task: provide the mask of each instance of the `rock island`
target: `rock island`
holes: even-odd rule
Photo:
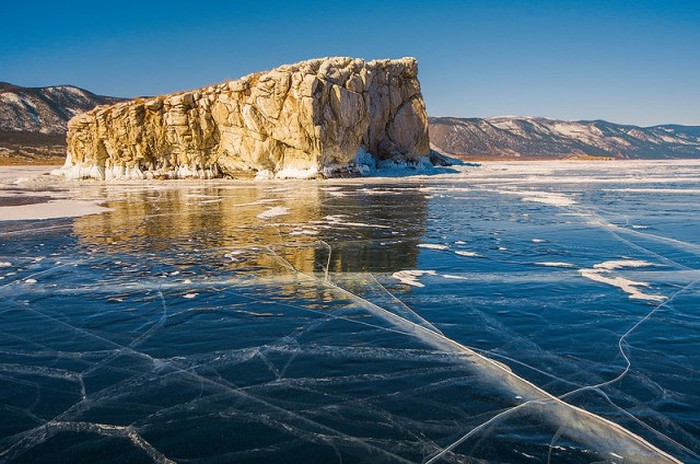
[[[201,178],[224,177],[292,178],[331,177],[366,173],[379,163],[411,164],[420,165],[430,153],[428,120],[418,78],[417,61],[413,58],[368,61],[343,57],[335,57],[305,61],[196,90],[154,97],[137,99],[99,107],[74,117],[68,124],[66,162],[57,173],[70,178]]]

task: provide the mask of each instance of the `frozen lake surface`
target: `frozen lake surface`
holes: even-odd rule
[[[430,176],[297,182],[177,181],[142,183],[69,183],[36,178],[11,183],[21,172],[15,168],[0,175],[0,462],[295,462],[507,462],[511,463],[700,462],[700,162],[555,162],[488,164]]]

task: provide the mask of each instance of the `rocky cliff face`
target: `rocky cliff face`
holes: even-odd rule
[[[622,125],[600,120],[592,121],[566,121],[532,117],[460,118],[430,118],[431,143],[440,151],[473,158],[514,159],[552,159],[586,157],[599,157],[621,159],[651,159],[700,158],[700,127],[692,126],[664,125],[649,127]]]
[[[418,79],[416,59],[366,61],[349,58],[328,58],[307,61],[193,91],[125,102],[96,109],[77,116],[70,121],[67,139],[68,154],[62,174],[74,178],[213,177],[218,175],[273,177],[312,177],[320,174],[330,176],[363,171],[363,165],[389,159],[405,162],[416,162],[430,153],[427,117]]]

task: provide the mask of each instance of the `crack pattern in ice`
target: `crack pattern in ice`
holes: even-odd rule
[[[324,461],[448,462],[513,461],[513,456],[555,461],[571,457],[591,461],[590,451],[615,462],[680,462],[655,445],[697,460],[697,438],[659,415],[651,414],[624,384],[637,382],[680,405],[684,399],[660,380],[635,371],[634,364],[659,353],[635,339],[652,318],[665,322],[697,285],[693,243],[610,222],[614,214],[591,206],[583,196],[532,194],[543,201],[518,201],[517,214],[501,213],[525,228],[516,241],[505,231],[477,230],[480,218],[498,230],[489,213],[473,208],[472,222],[434,219],[444,214],[461,214],[459,208],[427,211],[426,227],[412,218],[399,226],[391,216],[406,194],[415,202],[428,189],[439,194],[441,187],[412,186],[363,192],[346,184],[340,197],[335,187],[305,210],[316,212],[312,217],[300,215],[293,201],[283,202],[289,191],[263,190],[270,198],[235,199],[235,207],[227,209],[227,198],[193,187],[185,200],[207,210],[206,220],[188,218],[188,208],[176,208],[185,233],[172,235],[172,192],[161,188],[138,198],[130,208],[145,207],[145,214],[119,217],[119,201],[109,205],[115,212],[66,226],[48,223],[30,231],[21,225],[0,230],[0,236],[19,242],[20,249],[0,247],[0,382],[14,395],[2,397],[0,412],[0,461],[30,460],[43,450],[62,446],[65,453],[102,451],[100,443],[114,443],[128,458],[165,462],[226,462],[244,460],[314,459]],[[597,360],[554,352],[536,332],[548,330],[556,318],[548,300],[573,301],[576,296],[529,297],[535,287],[584,288],[592,310],[609,323],[610,351]],[[652,271],[668,271],[674,280],[653,288],[670,296],[650,307],[615,290],[600,295],[599,286],[561,268],[575,266],[606,280],[649,271],[646,259],[658,263]],[[540,207],[559,221],[579,221],[575,227],[590,227],[625,250],[590,260],[586,244],[560,247],[560,237],[536,226]],[[422,243],[466,243],[456,237],[468,237],[469,248],[489,259],[468,259],[420,248]],[[263,215],[275,200],[284,209],[285,225]],[[532,321],[527,335],[506,322],[511,315]],[[380,202],[374,217],[351,200]],[[465,321],[461,326],[440,310],[457,307]],[[622,315],[602,306],[610,302],[638,311]],[[521,298],[499,313],[505,292]],[[628,290],[643,293],[641,283],[627,280]],[[467,188],[469,195],[492,194],[487,189]],[[135,254],[132,244],[148,239],[149,243]],[[46,237],[60,245],[43,252]],[[456,288],[471,292],[469,299],[460,299]],[[215,222],[233,211],[234,222]],[[457,223],[469,228],[451,237]],[[436,196],[438,208],[450,199]],[[471,334],[465,330],[471,323],[479,328]],[[672,438],[659,430],[677,432]]]

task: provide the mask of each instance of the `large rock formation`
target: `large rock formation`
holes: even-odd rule
[[[73,178],[211,177],[218,176],[301,177],[330,176],[361,171],[379,159],[418,163],[430,153],[426,112],[417,75],[417,64],[414,58],[370,61],[348,58],[329,58],[306,61],[197,90],[145,99],[139,99],[98,108],[73,118],[69,123],[67,160],[60,173]]]

